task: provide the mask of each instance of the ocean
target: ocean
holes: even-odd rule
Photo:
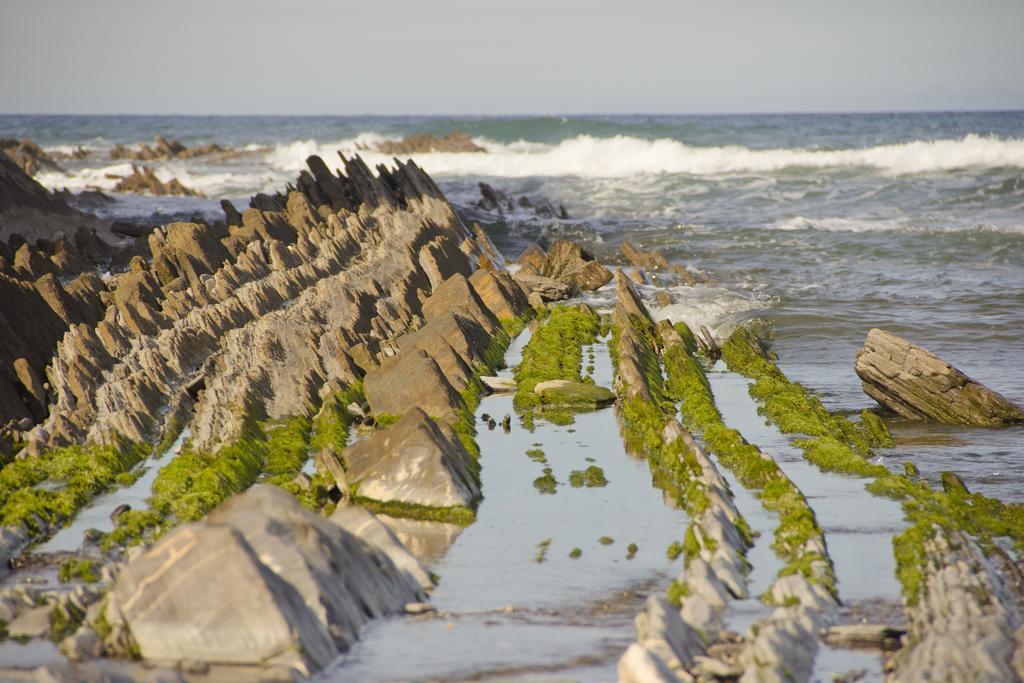
[[[336,164],[336,152],[361,153],[369,164],[388,163],[389,157],[368,150],[381,141],[416,133],[467,132],[485,153],[433,153],[414,156],[466,216],[483,224],[506,254],[514,257],[530,241],[563,236],[584,242],[601,260],[616,261],[619,244],[626,236],[706,275],[712,284],[675,290],[677,303],[654,313],[725,331],[753,317],[766,322],[782,369],[820,395],[830,409],[853,412],[872,406],[853,371],[854,356],[871,327],[882,327],[919,343],[1011,399],[1024,403],[1024,112],[671,116],[396,117],[0,116],[0,137],[29,137],[48,150],[69,152],[79,145],[94,152],[82,160],[61,160],[65,172],[45,171],[36,178],[51,189],[110,189],[131,164],[109,159],[111,145],[149,143],[156,133],[190,146],[212,142],[241,151],[233,156],[147,162],[163,180],[174,176],[206,198],[120,196],[100,213],[111,217],[161,222],[190,216],[221,217],[219,199],[230,198],[242,207],[253,192],[283,190],[313,152]],[[900,444],[879,456],[891,462],[912,458],[933,481],[943,469],[958,471],[970,487],[1008,501],[1024,501],[1024,488],[1019,484],[1020,430],[948,428],[893,419],[891,424]],[[542,218],[525,209],[501,218],[473,209],[482,180],[514,196],[544,197],[567,208],[570,219]]]

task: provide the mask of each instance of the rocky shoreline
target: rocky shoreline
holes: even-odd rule
[[[626,448],[647,463],[654,487],[690,520],[666,554],[683,568],[656,593],[636,599],[636,639],[617,660],[619,681],[811,680],[819,649],[869,644],[892,680],[1020,680],[1020,572],[1014,553],[1024,539],[1022,508],[970,492],[951,471],[934,490],[912,467],[895,474],[879,455],[894,443],[883,416],[867,410],[855,421],[829,412],[811,392],[786,378],[751,327],[741,326],[726,338],[654,318],[637,285],[656,287],[654,298],[670,297],[665,285],[705,285],[708,279],[626,240],[620,248],[631,269],[613,271],[576,242],[561,239],[527,248],[514,263],[503,256],[478,224],[467,227],[431,178],[411,160],[371,170],[359,157],[342,158],[339,172],[314,155],[294,183],[279,194],[257,194],[241,212],[225,200],[223,223],[177,222],[128,239],[34,183],[13,161],[0,156],[0,343],[0,558],[16,577],[34,564],[59,573],[69,590],[20,585],[0,589],[0,619],[9,638],[58,642],[65,660],[31,672],[0,664],[0,671],[22,679],[293,680],[327,669],[355,644],[370,619],[428,613],[437,578],[416,554],[426,528],[451,538],[474,522],[485,496],[478,429],[533,430],[537,421],[570,426],[578,414],[612,405]],[[784,463],[725,422],[707,375],[718,359],[745,378],[761,412],[825,476],[861,477],[870,493],[900,501],[908,527],[892,539],[906,621],[849,624],[833,556],[814,508],[828,503],[805,494]],[[1016,423],[1024,413],[922,348],[875,329],[855,362],[867,394],[898,414],[967,424]],[[74,553],[34,552],[104,495],[136,486],[145,484],[145,504],[116,506],[107,531],[85,530]],[[159,137],[152,147],[116,150],[117,158],[148,160],[226,152],[217,146],[191,149]],[[751,594],[752,548],[769,543],[780,568],[761,595]],[[606,344],[614,367],[613,387],[595,383],[583,349]],[[730,479],[774,522],[770,539],[753,533]],[[515,415],[477,417],[482,397],[495,390],[512,392]],[[532,335],[510,377],[495,377],[510,343],[529,325]],[[481,183],[482,211],[509,211],[514,200]],[[736,606],[757,602],[765,608],[743,633],[732,628]],[[605,475],[596,466],[573,473],[572,487],[602,487]],[[611,312],[573,299],[598,290],[615,294]],[[567,218],[566,209],[521,198],[518,207]],[[533,485],[544,496],[561,486],[548,466]],[[399,154],[435,149],[437,141],[414,139],[395,148]],[[538,448],[529,456],[546,466],[548,455]],[[552,540],[537,548],[541,564]]]

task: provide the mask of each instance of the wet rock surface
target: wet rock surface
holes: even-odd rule
[[[440,136],[426,134],[410,135],[396,141],[392,140],[380,142],[375,147],[376,151],[385,154],[404,155],[437,152],[460,153],[481,153],[487,151],[483,148],[476,144],[468,134],[460,131],[456,131]]]
[[[133,165],[131,175],[118,178],[116,185],[112,188],[112,192],[120,193],[183,196],[202,196],[200,193],[186,186],[175,178],[164,181],[160,180],[152,169],[146,166],[138,167]]]
[[[1024,422],[1024,409],[965,375],[952,365],[912,342],[879,329],[872,329],[868,334],[865,344],[858,352],[855,367],[865,393],[890,410],[909,418],[931,420],[952,424],[975,425],[993,425]]]
[[[156,135],[152,145],[143,144],[136,148],[129,148],[122,144],[115,145],[109,152],[109,158],[117,160],[121,159],[143,161],[178,159],[187,159],[217,153],[226,152],[225,148],[213,143],[189,148],[176,139],[169,140],[160,135]]]

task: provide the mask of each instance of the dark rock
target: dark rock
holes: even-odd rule
[[[125,503],[117,506],[112,510],[109,516],[110,520],[116,524],[116,520],[122,515],[132,509],[130,505]]]
[[[585,250],[577,243],[566,240],[558,240],[552,244],[547,253],[546,259],[541,274],[547,277],[557,279],[572,284],[585,291],[593,291],[612,280],[612,273],[596,262],[591,254]]]
[[[932,420],[952,424],[975,425],[994,425],[1024,421],[1024,409],[970,378],[948,363],[921,347],[905,339],[879,329],[872,329],[868,334],[865,344],[857,353],[855,371],[862,381],[863,392],[887,408],[908,418]]]
[[[11,138],[0,138],[0,150],[16,163],[28,176],[33,176],[42,170],[63,171],[52,157],[30,139],[19,140]]]
[[[542,301],[547,302],[559,301],[571,298],[577,290],[572,284],[544,276],[525,274],[520,271],[512,275],[513,279],[523,287],[529,293],[538,295]]]

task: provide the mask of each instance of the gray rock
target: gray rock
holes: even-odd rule
[[[652,595],[646,601],[645,610],[637,614],[635,621],[637,633],[637,640],[647,648],[657,652],[666,650],[655,647],[651,643],[663,643],[667,648],[668,655],[663,654],[659,657],[673,670],[687,669],[691,667],[695,657],[705,654],[705,648],[700,634],[682,620],[679,613],[662,596]]]
[[[387,429],[379,431],[345,450],[344,456],[350,480],[358,485],[358,495],[382,502],[393,501],[433,507],[449,507],[454,506],[475,507],[481,495],[472,457],[449,428],[446,432],[420,408],[416,407],[405,413],[399,421]]]
[[[181,526],[123,567],[110,591],[105,615],[115,633],[130,633],[142,657],[157,663],[172,663],[186,659],[214,663],[259,665],[293,670],[305,676],[324,666],[355,640],[359,628],[368,618],[399,612],[407,602],[424,599],[419,586],[379,550],[335,524],[301,507],[291,496],[274,486],[258,485],[228,500],[200,523]]]
[[[619,661],[617,669],[619,683],[680,683],[682,679],[671,670],[668,665],[641,644],[632,643]]]
[[[871,329],[868,334],[865,344],[857,353],[855,368],[866,394],[891,410],[909,418],[926,419],[953,424],[976,425],[994,425],[1013,422],[1024,422],[1024,409],[970,378],[954,367],[923,348],[895,335],[879,329]]]
[[[431,590],[435,585],[430,573],[402,543],[390,528],[364,507],[353,505],[342,505],[337,508],[330,518],[331,521],[377,549],[389,558],[399,570],[406,572],[423,590]]]
[[[44,636],[50,632],[50,614],[53,606],[46,605],[27,610],[18,615],[7,627],[8,635],[13,638],[31,638]]]

